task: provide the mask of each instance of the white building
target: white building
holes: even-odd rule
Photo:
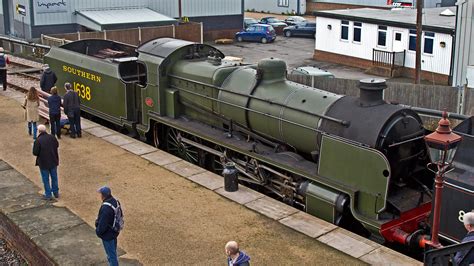
[[[375,65],[374,59],[379,58],[380,54],[388,54],[394,52],[405,52],[404,60],[401,75],[409,77],[413,76],[415,64],[416,34],[416,10],[409,9],[395,10],[388,10],[364,8],[362,9],[339,10],[315,12],[317,24],[314,59],[319,60],[345,64],[369,69]],[[422,65],[422,78],[442,84],[450,83],[453,66],[452,57],[454,41],[455,17],[456,8],[432,8],[423,10]],[[439,15],[444,11],[450,15]]]
[[[245,0],[245,10],[259,12],[267,12],[275,14],[306,14],[306,0]]]
[[[456,31],[456,42],[454,63],[453,86],[463,86],[467,84],[469,88],[474,88],[474,44],[473,40],[474,34],[474,22],[473,18],[474,8],[474,0],[460,0],[457,2],[458,8],[458,13]]]
[[[351,6],[356,5],[370,7],[384,7],[396,5],[409,6],[416,6],[416,0],[308,0],[308,2],[317,3],[325,3],[335,5],[349,5]],[[427,8],[454,6],[455,0],[423,0],[424,7]]]

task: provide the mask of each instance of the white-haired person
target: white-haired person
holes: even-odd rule
[[[472,211],[464,214],[463,219],[464,226],[468,233],[466,235],[462,240],[462,243],[473,241],[474,241],[474,212]],[[464,251],[460,252],[457,252],[454,258],[454,261],[458,266],[462,260],[463,261],[463,265],[469,265],[474,263],[474,254],[469,254],[466,258],[467,252],[468,251]]]
[[[229,241],[225,246],[225,252],[227,256],[227,265],[230,266],[249,266],[250,264],[250,257],[244,252],[239,250],[239,246],[237,242],[235,241]]]
[[[59,164],[59,159],[58,150],[59,144],[58,140],[54,136],[47,133],[45,125],[39,125],[38,128],[39,135],[34,143],[33,149],[33,153],[36,157],[36,164],[39,168],[43,183],[45,192],[44,191],[43,199],[51,201],[53,194],[55,198],[59,198],[58,178],[57,171],[57,167]]]
[[[7,55],[6,55],[3,47],[0,47],[0,84],[1,82],[3,86],[3,90],[5,91],[7,87],[7,65],[10,64],[10,61]]]

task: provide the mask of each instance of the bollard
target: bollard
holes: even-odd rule
[[[235,163],[231,162],[227,162],[229,163],[226,163],[222,174],[223,174],[224,178],[224,187],[225,191],[230,192],[234,192],[238,190],[238,171],[235,167]]]

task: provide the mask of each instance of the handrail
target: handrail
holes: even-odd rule
[[[28,46],[36,48],[46,49],[50,49],[51,47],[46,45],[30,42],[24,41],[26,40],[17,39],[5,36],[0,36],[0,40],[2,41],[6,41],[14,43]]]

